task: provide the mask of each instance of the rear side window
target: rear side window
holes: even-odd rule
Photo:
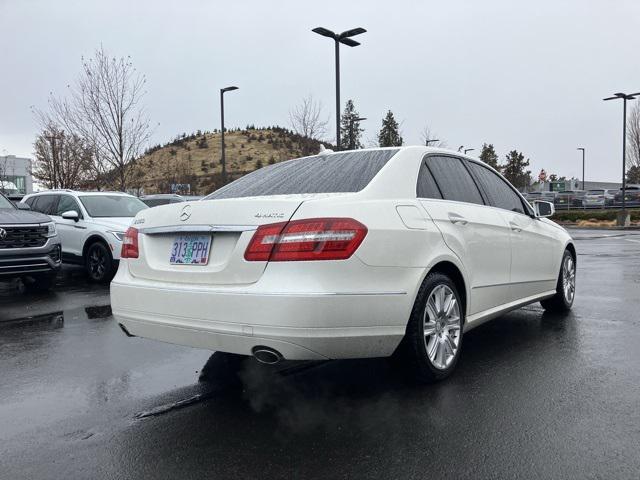
[[[389,150],[357,151],[313,156],[287,161],[262,168],[242,177],[207,196],[204,200],[258,196],[313,193],[326,193],[357,192],[365,188],[380,170],[399,149]]]
[[[525,212],[523,204],[517,193],[503,179],[487,168],[474,162],[469,162],[470,167],[480,185],[481,185],[491,205],[499,208],[524,214]]]
[[[48,215],[55,215],[58,201],[58,197],[55,195],[42,195],[37,197],[34,203],[31,208],[36,211]]]
[[[444,199],[477,204],[484,204],[482,197],[473,179],[465,167],[460,159],[453,157],[447,157],[429,156],[426,161],[428,167]]]
[[[427,165],[426,158],[422,163],[419,173],[417,185],[417,198],[430,198],[441,199],[442,196],[434,179]]]

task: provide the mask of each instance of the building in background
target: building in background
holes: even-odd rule
[[[0,156],[0,191],[8,195],[25,195],[33,192],[33,182],[31,174],[31,159],[20,157],[13,155],[7,155],[5,156]]]

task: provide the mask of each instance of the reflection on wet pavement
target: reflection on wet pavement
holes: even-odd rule
[[[566,317],[546,313],[536,304],[511,313],[465,334],[463,355],[454,376],[446,382],[424,387],[408,381],[385,359],[285,363],[275,366],[263,366],[252,360],[126,337],[111,318],[106,287],[72,285],[43,297],[10,295],[0,290],[0,478],[263,478],[426,478],[495,478],[636,478],[640,468],[638,399],[640,395],[640,245],[624,240],[628,237],[596,238],[591,232],[580,232],[578,244],[578,287],[575,309]]]

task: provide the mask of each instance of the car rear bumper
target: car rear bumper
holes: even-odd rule
[[[60,269],[61,263],[61,252],[59,242],[49,240],[44,246],[35,248],[7,249],[0,250],[0,280],[6,280],[17,277],[33,275],[48,274],[54,274]]]
[[[298,291],[294,293],[284,293],[264,288],[260,282],[246,287],[228,288],[167,284],[131,278],[124,264],[111,285],[111,303],[114,318],[132,335],[193,347],[246,355],[250,355],[253,347],[266,346],[278,350],[285,359],[296,360],[379,357],[391,355],[404,335],[413,301],[412,292],[400,289],[371,291],[343,292]]]

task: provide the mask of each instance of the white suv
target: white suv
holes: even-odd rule
[[[32,210],[49,215],[55,222],[62,246],[62,262],[84,265],[91,280],[97,282],[109,282],[117,269],[124,233],[138,212],[148,207],[136,197],[118,192],[82,192],[70,190],[51,190],[25,196],[22,201],[30,206]]]
[[[443,379],[453,370],[461,353],[463,333],[505,312],[539,300],[546,309],[566,313],[572,306],[575,290],[576,252],[571,238],[563,228],[544,217],[554,214],[552,203],[536,201],[533,207],[497,172],[480,161],[453,152],[427,147],[406,147],[329,153],[283,162],[257,170],[214,192],[203,200],[156,207],[139,213],[124,237],[121,265],[110,286],[113,315],[129,335],[236,354],[252,355],[261,362],[274,363],[284,359],[326,359],[398,355],[421,380]]]

